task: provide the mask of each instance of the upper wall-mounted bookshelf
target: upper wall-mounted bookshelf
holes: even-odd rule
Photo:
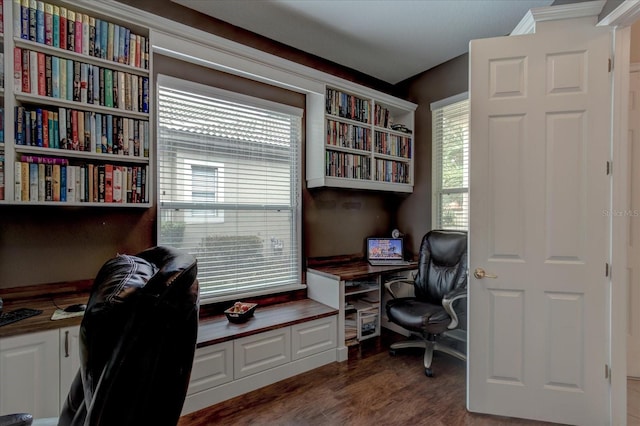
[[[153,191],[151,130],[149,126],[151,90],[150,78],[149,29],[127,22],[70,1],[1,0],[2,8],[4,71],[3,125],[4,145],[0,145],[4,183],[4,196],[0,203],[8,204],[131,207],[150,207]]]
[[[326,91],[323,123],[324,135],[323,139],[310,137],[310,142],[307,147],[307,188],[331,187],[401,192],[413,192],[414,160],[414,113],[416,105],[381,93],[364,91],[357,88],[327,86]]]

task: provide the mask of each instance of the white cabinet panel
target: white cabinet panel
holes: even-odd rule
[[[189,395],[229,382],[233,379],[233,342],[225,342],[223,343],[196,349],[188,392]]]
[[[292,326],[292,355],[295,360],[327,350],[337,347],[337,316],[332,316],[327,318],[323,318],[298,324]]]
[[[60,367],[60,408],[64,404],[72,383],[80,367],[80,355],[79,340],[80,326],[73,326],[60,329],[59,339],[60,339],[59,351]]]
[[[235,359],[234,372],[234,378],[237,379],[287,363],[291,361],[291,346],[290,327],[274,330],[238,339],[234,341],[234,355]]]
[[[0,415],[21,412],[31,413],[36,417],[56,417],[59,413],[59,365],[58,361],[59,339],[58,329],[44,332],[33,333],[0,339]]]

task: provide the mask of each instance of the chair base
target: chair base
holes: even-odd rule
[[[390,347],[390,353],[394,356],[396,350],[407,348],[422,348],[425,350],[424,355],[424,362],[425,374],[429,377],[433,376],[432,364],[434,351],[442,352],[464,361],[467,359],[466,354],[458,350],[451,346],[435,340],[429,340],[424,338],[420,340],[410,340],[393,343]],[[451,337],[455,340],[464,341],[457,336],[447,336],[443,333],[443,337]]]

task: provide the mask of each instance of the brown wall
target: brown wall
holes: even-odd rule
[[[155,205],[150,209],[17,206],[0,206],[0,288],[5,288],[55,282],[91,279],[105,260],[117,253],[135,253],[156,243]],[[396,209],[405,198],[392,194],[373,192],[318,189],[311,191],[303,190],[303,222],[305,255],[310,257],[363,253],[364,238],[371,235],[387,235],[395,225]],[[205,16],[166,0],[123,0],[122,2],[204,30],[387,93],[394,94],[394,87],[376,79],[299,51]],[[283,101],[293,98],[299,104],[301,98],[280,92],[272,92],[259,85],[245,84],[237,85],[237,79],[201,69],[198,74],[186,76],[209,83],[219,83],[226,87],[256,95],[255,89],[272,100]],[[180,76],[179,68],[169,60],[158,60],[154,65],[154,70]]]
[[[432,218],[431,211],[431,196],[432,132],[430,103],[464,92],[468,90],[468,55],[464,54],[403,82],[399,83],[398,88],[405,98],[419,105],[416,111],[415,120],[415,184],[413,194],[400,205],[397,218],[397,224],[400,230],[408,235],[408,246],[414,253],[418,252],[422,236],[431,229]]]

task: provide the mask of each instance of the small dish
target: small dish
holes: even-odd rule
[[[250,303],[236,302],[235,304],[226,310],[224,312],[229,322],[236,323],[243,323],[249,320],[253,316],[256,309],[258,305],[254,303]]]

